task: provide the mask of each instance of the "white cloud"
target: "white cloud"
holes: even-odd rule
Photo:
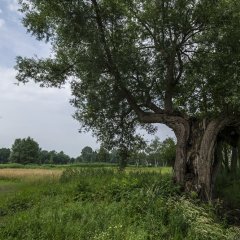
[[[19,6],[17,0],[10,0],[8,5],[8,9],[13,12],[18,12]]]
[[[29,83],[25,85],[23,84],[17,84],[16,75],[16,71],[12,68],[0,67],[0,91],[1,93],[0,97],[0,101],[15,101],[24,104],[32,102],[32,103],[36,102],[40,102],[47,108],[50,106],[48,105],[56,102],[55,110],[58,111],[62,109],[62,105],[72,108],[69,106],[69,100],[71,97],[71,93],[70,88],[68,85],[64,88],[60,89],[52,88],[40,88],[37,84],[33,83]]]
[[[26,34],[26,30],[21,26],[12,25],[8,24],[8,27],[2,28],[2,30],[0,36],[0,52],[8,52],[8,57],[10,54],[14,54],[14,56],[19,56],[17,55],[23,56],[30,57],[35,55],[36,54],[40,57],[45,57],[49,56],[51,52],[50,49],[50,45],[43,42],[36,41],[30,34]],[[15,65],[14,61],[15,62],[14,58],[12,58],[13,62]],[[1,55],[0,57],[0,64],[1,62]],[[1,23],[0,25],[0,30],[1,28]]]
[[[2,13],[2,9],[0,9],[0,15]]]
[[[4,19],[0,19],[0,28],[2,28],[5,24],[5,20]]]

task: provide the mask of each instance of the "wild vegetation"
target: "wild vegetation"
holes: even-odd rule
[[[196,194],[185,195],[173,184],[170,173],[162,173],[154,171],[152,167],[141,171],[129,168],[127,173],[119,172],[113,169],[101,168],[69,168],[58,178],[46,175],[43,169],[39,171],[39,176],[32,176],[31,180],[19,175],[4,176],[0,177],[0,239],[4,240],[23,239],[30,240],[34,239],[38,240],[43,239],[55,240],[72,239],[87,239],[110,240],[114,239],[138,240],[153,239],[180,240],[184,239],[201,240],[218,239],[234,240],[240,237],[240,228],[228,225],[226,221],[217,217],[217,208],[210,204],[201,203],[196,198]]]
[[[71,88],[73,98],[71,102],[76,109],[75,117],[81,124],[83,130],[91,131],[102,144],[97,152],[88,146],[83,148],[80,156],[74,159],[61,152],[41,150],[36,141],[29,137],[25,139],[16,139],[11,149],[0,148],[0,162],[4,163],[0,168],[0,239],[8,240],[15,239],[91,239],[106,240],[119,239],[144,240],[153,239],[180,240],[184,239],[195,240],[221,239],[232,240],[240,239],[240,194],[240,70],[239,66],[240,58],[240,0],[234,0],[84,0],[19,0],[22,21],[27,30],[39,40],[43,40],[51,45],[52,55],[47,59],[17,57],[16,71],[18,83],[36,82],[42,87],[61,87],[68,82]],[[174,131],[177,142],[170,138],[162,142],[156,138],[148,145],[139,133],[139,129],[144,129],[153,135],[156,131],[155,123],[165,124]],[[128,163],[133,164],[124,171]],[[118,163],[118,170],[113,163]],[[9,165],[16,169],[8,169]],[[173,170],[165,166],[173,166]]]

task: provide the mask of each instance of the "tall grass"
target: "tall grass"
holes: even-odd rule
[[[227,239],[234,240],[240,238],[240,232],[238,228],[229,227],[215,216],[213,207],[206,204],[201,204],[196,200],[189,199],[180,193],[179,188],[172,183],[170,174],[163,174],[156,172],[134,172],[122,173],[109,169],[70,169],[65,170],[59,179],[51,179],[35,182],[22,187],[21,191],[6,197],[0,197],[0,239],[7,240],[13,239],[36,240],[44,239],[65,240],[77,239],[120,240],[170,239],[177,240],[190,239],[188,240]]]
[[[22,169],[16,168],[18,169],[13,168],[14,169],[10,168],[6,169],[0,169],[0,179],[16,179],[28,181],[34,181],[38,179],[41,180],[46,177],[57,178],[59,178],[63,171],[63,170],[56,169],[52,170],[48,169]]]

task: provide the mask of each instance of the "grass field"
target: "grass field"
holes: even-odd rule
[[[55,179],[56,178],[60,178],[58,177],[62,174],[63,170],[57,169],[52,170],[46,169],[24,169],[19,168],[19,169],[6,168],[4,169],[0,169],[0,179],[20,179],[30,181],[34,181],[38,179],[51,178]]]
[[[120,240],[170,239],[177,240],[187,239],[191,240],[220,239],[233,240],[240,239],[240,231],[238,227],[229,226],[224,220],[217,217],[215,208],[209,204],[202,204],[193,196],[186,196],[180,193],[179,189],[171,182],[171,168],[142,168],[138,169],[131,167],[127,169],[126,173],[119,173],[116,168],[104,167],[80,167],[74,168],[68,167],[65,171],[63,167],[39,168],[27,166],[23,168],[0,168],[0,240],[33,240],[49,240],[73,240],[77,239]]]

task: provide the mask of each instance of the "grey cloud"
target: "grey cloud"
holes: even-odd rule
[[[49,150],[54,149],[59,151],[62,150],[72,156],[76,156],[80,154],[81,150],[84,146],[89,145],[94,148],[99,147],[95,139],[91,137],[91,134],[79,134],[78,131],[79,125],[72,117],[74,110],[69,104],[69,100],[71,97],[69,87],[62,89],[50,89],[40,88],[36,85],[32,84],[21,86],[17,86],[13,84],[16,80],[14,78],[15,74],[14,70],[6,68],[0,68],[0,115],[2,118],[0,121],[0,131],[1,135],[0,140],[0,146],[9,147],[13,142],[15,138],[31,136],[37,140],[42,148],[45,148]]]
[[[5,24],[5,20],[4,19],[0,19],[0,30]]]

